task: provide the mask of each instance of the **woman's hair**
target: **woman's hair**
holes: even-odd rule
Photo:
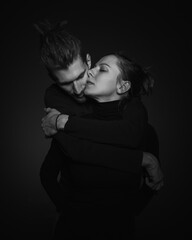
[[[34,24],[35,28],[39,32],[40,36],[40,56],[43,63],[49,72],[53,70],[67,69],[70,64],[79,56],[84,60],[84,56],[82,56],[82,50],[81,41],[77,38],[65,30],[66,28],[66,21],[62,21],[55,24],[51,24],[49,21],[45,20],[45,21],[38,24]]]
[[[147,69],[142,68],[141,66],[133,61],[123,54],[119,52],[115,53],[113,53],[114,57],[115,55],[118,60],[117,64],[120,70],[121,74],[121,76],[120,76],[123,80],[128,81],[131,83],[131,87],[128,93],[128,98],[135,97],[139,97],[142,95],[148,95],[153,92],[152,91],[154,83],[154,80],[152,76]]]

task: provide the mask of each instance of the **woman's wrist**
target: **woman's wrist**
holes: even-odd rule
[[[64,129],[69,117],[69,115],[61,114],[59,114],[56,119],[56,129],[59,130],[64,130]]]

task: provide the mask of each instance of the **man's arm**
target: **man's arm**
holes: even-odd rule
[[[68,135],[64,133],[59,132],[53,136],[55,140],[56,140],[60,147],[62,151],[75,161],[78,162],[82,162],[90,164],[103,166],[128,172],[141,175],[142,167],[146,170],[147,174],[148,174],[145,179],[147,186],[154,190],[159,190],[163,185],[163,174],[160,167],[158,159],[153,155],[149,153],[144,153],[139,150],[130,150],[126,148],[121,148],[108,145],[95,143],[80,139],[75,138]]]
[[[90,164],[103,166],[116,169],[123,171],[135,173],[141,173],[142,161],[143,156],[143,152],[139,150],[131,150],[126,148],[116,147],[111,145],[95,143],[93,142],[73,137],[65,133],[59,131],[59,132],[52,137],[55,139],[64,153],[77,162],[84,162]]]

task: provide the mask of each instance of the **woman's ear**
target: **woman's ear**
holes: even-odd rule
[[[117,85],[117,93],[119,94],[123,94],[127,92],[128,92],[131,87],[131,83],[132,82],[128,81],[121,80]]]
[[[90,54],[86,54],[86,62],[89,69],[91,68],[91,58]]]

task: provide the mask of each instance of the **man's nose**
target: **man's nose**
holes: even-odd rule
[[[74,93],[78,95],[82,94],[83,90],[84,91],[87,80],[87,78],[83,79],[77,80],[73,82],[73,87]]]

